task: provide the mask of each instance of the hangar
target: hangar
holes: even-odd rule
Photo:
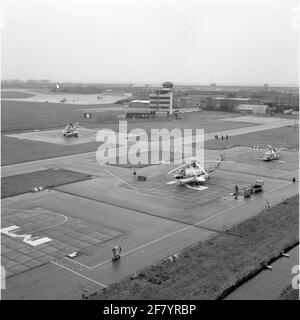
[[[268,106],[266,105],[258,105],[246,104],[242,104],[236,107],[236,111],[241,112],[248,113],[263,114],[267,113],[268,109]]]
[[[155,111],[150,109],[128,109],[126,112],[126,119],[149,119],[153,117],[155,117]]]

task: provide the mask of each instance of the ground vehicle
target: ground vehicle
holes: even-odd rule
[[[255,193],[263,191],[263,189],[264,181],[262,180],[256,180],[255,184],[251,186],[251,193]]]
[[[251,196],[251,187],[248,187],[244,188],[244,198],[247,198]]]
[[[245,198],[250,197],[252,193],[256,193],[264,191],[263,190],[264,181],[262,180],[256,180],[255,183],[250,186],[244,188],[244,196]]]

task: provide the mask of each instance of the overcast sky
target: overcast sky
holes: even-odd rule
[[[299,30],[296,19],[298,0],[133,0],[1,0],[3,21],[1,33],[2,47],[1,53],[2,79],[47,79],[60,81],[157,83],[168,80],[178,83],[261,84],[265,83],[289,85],[298,83],[299,73]]]

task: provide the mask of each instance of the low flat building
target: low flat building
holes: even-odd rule
[[[198,108],[202,107],[205,103],[205,101],[200,97],[196,95],[192,95],[190,96],[180,97],[179,100],[179,108],[183,109],[188,108]]]
[[[108,89],[104,90],[101,94],[103,96],[109,96],[126,97],[131,97],[132,95],[132,93],[123,91],[124,90],[117,90]]]
[[[155,117],[158,118],[164,118],[168,117],[169,113],[169,111],[156,111],[155,113]]]
[[[256,105],[246,104],[242,104],[236,107],[236,109],[237,112],[253,113],[258,114],[263,114],[267,113],[269,106],[265,105]]]
[[[213,105],[215,110],[231,111],[235,108],[240,105],[251,105],[258,104],[258,101],[255,100],[250,98],[234,97],[216,97],[212,98],[212,103]]]
[[[127,109],[125,114],[125,118],[128,119],[147,119],[154,118],[155,116],[155,111],[150,109],[140,109],[136,108],[134,109]]]

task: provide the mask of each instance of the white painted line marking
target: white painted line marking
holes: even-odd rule
[[[86,265],[74,260],[69,258],[65,256],[63,258],[70,261],[82,266],[86,268],[91,269],[90,267],[86,266]]]
[[[271,190],[267,192],[264,192],[264,195],[268,194],[283,188],[291,184],[291,182],[288,182],[287,184],[280,186]]]
[[[103,169],[104,171],[113,177],[122,182],[128,185],[132,188],[135,189],[135,187],[131,185],[131,184],[119,177],[110,172],[109,170]]]
[[[122,256],[124,256],[141,249],[150,245],[158,242],[174,235],[183,231],[190,229],[199,224],[214,218],[215,217],[225,213],[226,212],[233,209],[241,206],[245,204],[243,203],[230,208],[229,208],[214,215],[210,217],[204,219],[190,226],[182,228],[169,234],[159,238],[155,240],[140,246],[136,248],[122,254]],[[89,269],[93,269],[107,263],[111,261],[112,260],[108,260],[91,267],[86,267]]]
[[[243,202],[232,207],[224,210],[214,215],[201,220],[192,225],[185,227],[166,235],[159,238],[129,251],[122,254],[122,257],[130,254],[131,253],[163,240],[183,231],[193,228],[198,225],[202,223],[210,220],[222,215],[227,212],[237,208],[248,204],[248,202]],[[91,267],[87,266],[76,261],[72,261],[72,262],[77,263],[81,265],[86,267],[88,269],[93,269],[103,265],[107,263],[111,262],[111,260],[107,260],[103,262],[98,264]],[[273,192],[283,188],[291,184],[291,182],[273,189],[269,191],[264,193],[266,195]]]
[[[34,233],[46,230],[60,226],[68,221],[68,217],[60,213],[55,212],[45,209],[40,210],[28,209],[19,209],[7,208],[3,208],[1,209],[15,211],[28,212],[32,212],[37,213],[35,212],[41,213],[45,213],[43,214],[49,213],[55,215],[57,215],[63,217],[64,220],[63,221],[51,226],[41,228],[36,230],[30,231],[30,233]]]
[[[172,185],[177,183],[177,181],[176,181],[170,181],[165,184]]]
[[[190,189],[197,190],[198,191],[202,191],[206,189],[208,189],[208,187],[206,186],[201,186],[193,187],[187,184],[185,186]]]
[[[51,261],[51,263],[52,263],[71,272],[83,278],[99,285],[105,288],[107,288],[107,286],[103,285],[103,284],[92,279],[79,273],[64,266],[54,261]]]
[[[0,233],[2,233],[13,238],[22,238],[25,243],[35,247],[41,244],[48,242],[53,240],[47,237],[40,238],[38,237],[32,237],[32,234],[17,234],[12,231],[14,231],[18,230],[19,231],[23,229],[19,227],[14,225],[12,226],[0,229]]]

